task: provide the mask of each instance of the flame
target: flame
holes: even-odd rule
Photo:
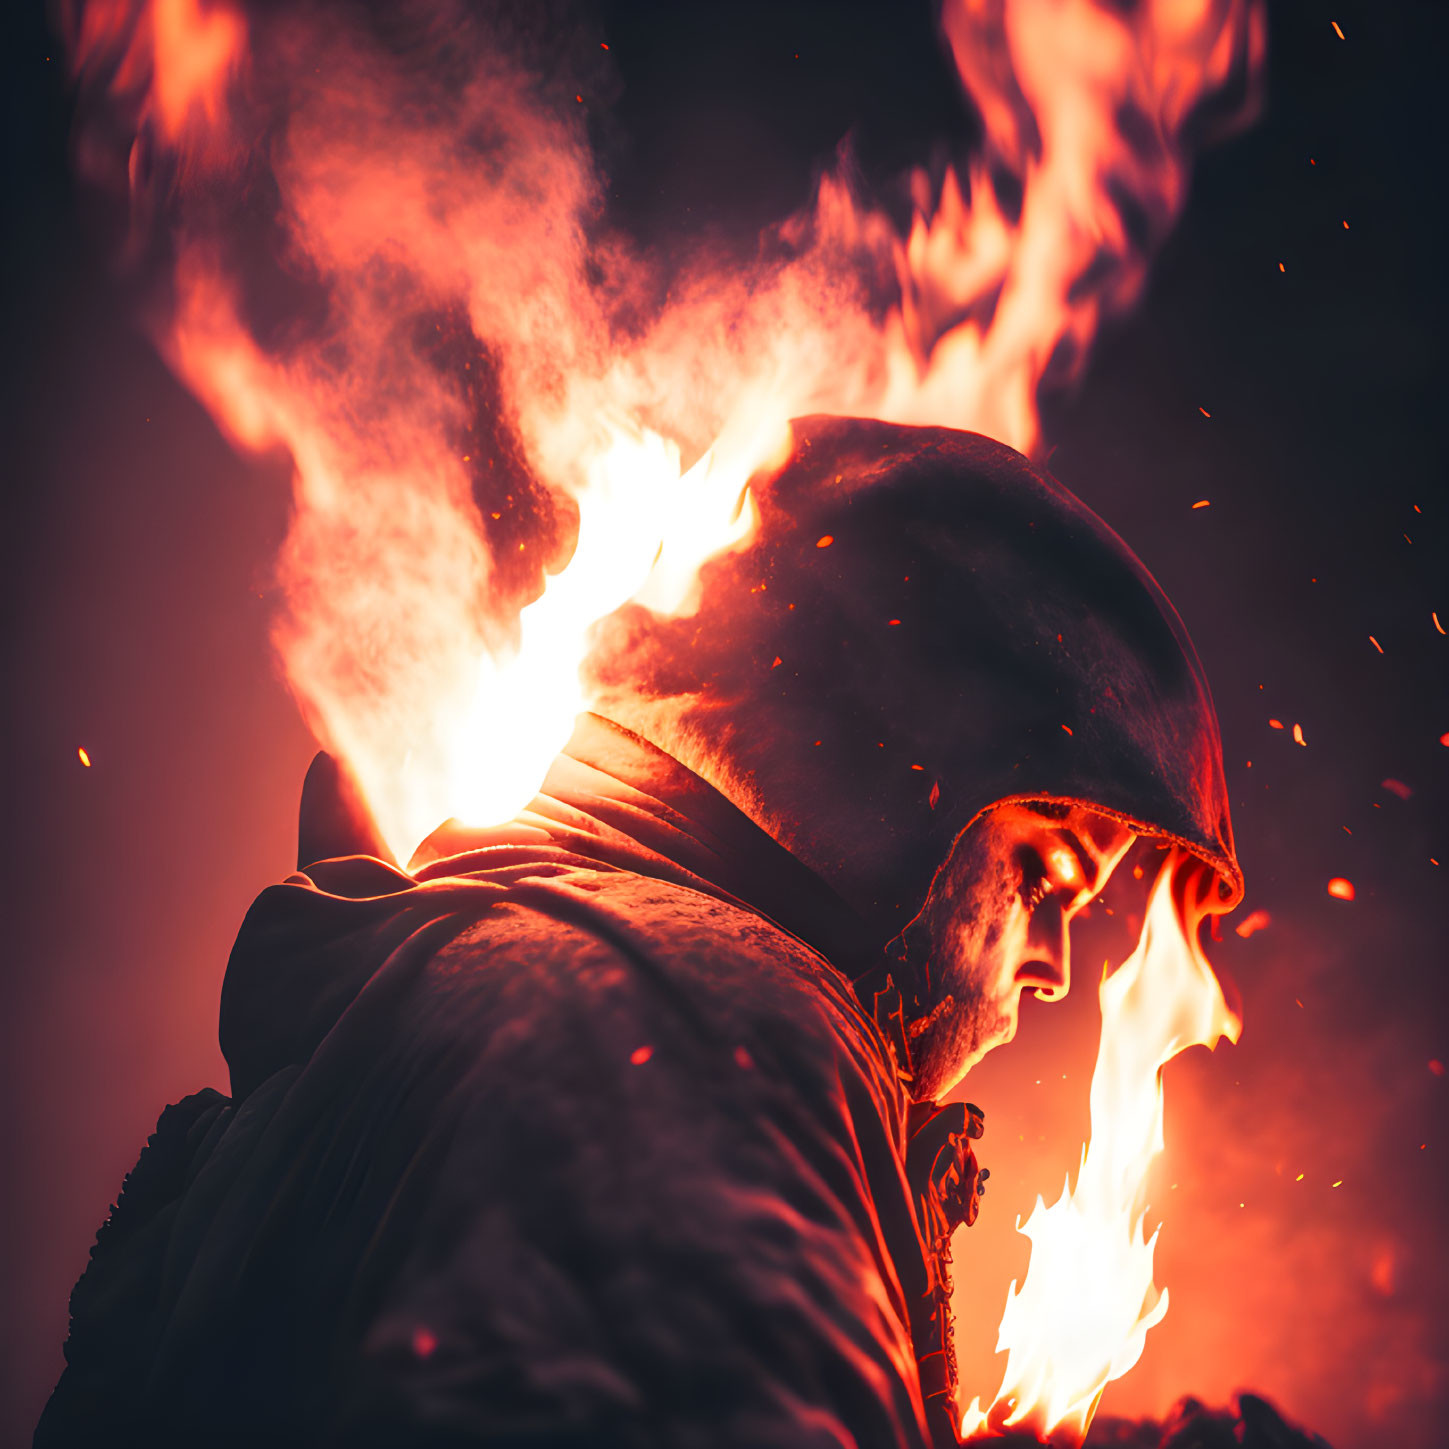
[[[507,819],[528,803],[554,757],[566,743],[576,716],[589,706],[578,676],[595,622],[633,598],[661,612],[677,613],[696,584],[701,563],[752,533],[757,517],[743,470],[719,465],[709,453],[681,477],[679,449],[652,431],[612,418],[604,423],[608,442],[590,463],[588,480],[577,494],[580,536],[568,567],[550,581],[541,597],[521,611],[519,646],[503,660],[486,651],[481,658],[473,698],[454,739],[451,774],[457,817],[466,823],[487,824]]]
[[[824,177],[812,208],[783,225],[771,259],[725,273],[710,256],[676,259],[666,289],[658,262],[598,227],[605,195],[572,94],[558,107],[481,18],[418,21],[445,85],[385,52],[340,10],[251,7],[209,0],[70,0],[72,70],[112,111],[78,137],[82,168],[131,191],[134,252],[155,233],[175,265],[155,325],[164,354],[241,447],[290,455],[296,508],[278,572],[286,603],[274,636],[289,682],[320,741],[347,760],[398,860],[446,817],[505,818],[526,802],[585,699],[576,683],[591,624],[631,597],[661,612],[691,608],[699,566],[754,526],[744,484],[778,458],[790,417],[818,410],[975,429],[1028,451],[1038,444],[1037,390],[1078,371],[1102,318],[1132,302],[1185,194],[1191,136],[1209,101],[1243,115],[1261,65],[1265,24],[1259,0],[1153,0],[1126,8],[1078,0],[946,0],[941,27],[986,129],[985,150],[966,175],[912,178],[915,216],[904,238],[837,173]],[[480,450],[492,467],[512,439],[516,486],[507,499],[534,528],[475,503]],[[552,514],[580,520],[576,554],[544,587]],[[306,297],[286,326],[257,320],[299,286]],[[479,437],[479,378],[487,377],[490,418]],[[276,199],[268,234],[257,229],[259,199]],[[429,349],[446,332],[461,340],[448,357]],[[895,301],[881,310],[880,278],[895,278]]]
[[[997,1349],[1009,1353],[1003,1382],[989,1411],[974,1400],[963,1419],[964,1438],[1009,1429],[1028,1430],[1056,1445],[1078,1445],[1085,1436],[1102,1390],[1138,1362],[1148,1330],[1168,1311],[1168,1292],[1155,1286],[1152,1263],[1158,1230],[1144,1237],[1146,1179],[1164,1145],[1162,1067],[1194,1044],[1214,1047],[1221,1037],[1236,1042],[1241,1027],[1197,941],[1209,898],[1205,867],[1175,847],[1154,881],[1139,942],[1130,956],[1099,988],[1103,1027],[1090,1092],[1090,1133],[1076,1182],[1049,1208],[1040,1197],[1022,1232],[1032,1243],[1028,1272],[1019,1292],[1013,1281],[1000,1325]]]

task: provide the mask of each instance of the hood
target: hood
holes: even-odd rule
[[[1218,911],[1241,897],[1217,723],[1205,676],[1181,619],[1143,564],[1095,512],[1012,449],[977,434],[816,416],[794,423],[794,450],[782,472],[756,491],[762,524],[746,547],[705,566],[697,613],[667,620],[630,606],[603,625],[588,671],[598,710],[648,738],[714,783],[863,913],[883,942],[914,915],[956,836],[983,811],[1004,800],[1084,803],[1195,853],[1218,875]]]

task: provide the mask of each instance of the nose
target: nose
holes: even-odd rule
[[[1034,989],[1041,1000],[1056,1001],[1066,997],[1070,984],[1070,953],[1067,914],[1060,899],[1053,896],[1044,900],[1032,914],[1023,953],[1015,978],[1023,989]]]

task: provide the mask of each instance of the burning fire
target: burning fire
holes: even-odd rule
[[[576,716],[588,707],[578,674],[588,651],[590,629],[599,619],[633,598],[663,613],[677,613],[695,585],[702,562],[751,534],[757,519],[744,468],[720,464],[708,453],[681,477],[679,449],[650,430],[633,428],[625,421],[609,421],[609,439],[591,461],[588,480],[575,498],[580,512],[578,543],[567,568],[550,580],[542,597],[521,610],[519,650],[501,662],[485,652],[469,710],[460,722],[455,743],[457,816],[466,822],[484,824],[506,819],[525,804],[568,739]],[[499,711],[500,700],[514,706]]]
[[[821,411],[980,430],[1027,452],[1038,446],[1037,391],[1078,374],[1102,319],[1131,305],[1184,200],[1193,137],[1212,108],[1222,129],[1250,112],[1266,34],[1260,0],[944,0],[942,31],[986,132],[983,153],[965,176],[911,178],[914,218],[904,238],[837,173],[823,178],[811,208],[782,225],[766,260],[725,273],[710,257],[681,258],[669,272],[607,226],[606,197],[572,93],[561,107],[477,18],[426,26],[405,65],[338,6],[241,8],[224,0],[72,0],[67,15],[73,73],[103,120],[82,108],[76,155],[83,172],[129,197],[132,257],[166,261],[153,321],[162,352],[240,448],[289,459],[295,510],[278,569],[286,604],[274,641],[300,706],[321,743],[348,762],[398,862],[448,816],[492,824],[526,806],[587,700],[578,681],[594,624],[631,599],[663,614],[690,610],[705,561],[749,537],[757,518],[751,494],[788,450],[790,418]],[[977,1420],[1083,1432],[1103,1384],[1129,1367],[1161,1312],[1137,1201],[1146,1167],[1161,1146],[1160,1065],[1188,1045],[1238,1031],[1197,945],[1185,860],[1175,857],[1158,882],[1139,950],[1103,987],[1103,1042],[1092,1097],[1093,1135],[1073,1195],[1032,1216],[1033,1270],[1002,1322],[1009,1371],[996,1405]]]
[[[1106,1384],[1126,1373],[1139,1359],[1147,1333],[1168,1311],[1168,1292],[1154,1284],[1153,1261],[1157,1230],[1144,1238],[1146,1179],[1154,1160],[1164,1149],[1162,1067],[1194,1044],[1212,1048],[1223,1036],[1236,1043],[1241,1027],[1197,941],[1212,883],[1206,868],[1180,849],[1171,851],[1153,884],[1139,942],[1127,960],[1099,986],[1102,1028],[1090,1092],[1090,1132],[1074,1189],[1068,1184],[1051,1208],[1038,1201],[1022,1232],[1032,1243],[1028,1272],[1019,1292],[1013,1281],[1000,1327],[997,1350],[1009,1352],[1002,1384],[988,1412],[975,1399],[963,1418],[963,1438],[1012,1428],[1030,1431],[1058,1446],[1082,1442]]]
[[[472,50],[468,80],[441,87],[381,49],[342,11],[242,10],[224,0],[72,0],[72,67],[89,92],[108,96],[106,125],[80,128],[81,168],[130,192],[135,250],[170,248],[170,300],[155,324],[164,353],[241,447],[290,454],[296,508],[279,570],[287,607],[274,635],[290,684],[320,741],[349,762],[397,859],[451,814],[488,824],[526,805],[584,699],[575,683],[591,625],[633,596],[659,610],[688,608],[694,572],[751,527],[745,482],[780,451],[789,418],[818,410],[978,429],[1029,452],[1037,443],[1036,390],[1079,370],[1100,320],[1132,302],[1186,192],[1188,128],[1208,107],[1242,113],[1262,56],[1264,15],[1254,0],[1167,0],[1110,8],[1085,0],[947,0],[942,29],[986,129],[986,147],[967,177],[913,178],[916,218],[904,240],[836,174],[823,179],[814,206],[781,228],[788,258],[726,275],[707,259],[687,260],[658,306],[658,263],[600,227],[604,195],[575,106],[558,108],[485,29],[448,33],[449,54]],[[521,539],[475,505],[478,438],[471,378],[427,350],[446,322],[464,333],[497,390],[496,417],[566,531],[579,514],[578,551],[544,592],[547,538]],[[262,327],[256,298],[302,282],[294,323]],[[256,234],[257,197],[276,198],[272,231]],[[894,275],[897,298],[882,314],[870,287]]]

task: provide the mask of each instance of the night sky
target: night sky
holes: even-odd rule
[[[1442,433],[1445,222],[1443,69],[1449,53],[1449,6],[1288,0],[1271,9],[1268,101],[1258,126],[1199,160],[1187,214],[1161,253],[1140,307],[1103,334],[1083,384],[1045,407],[1051,470],[1122,534],[1166,588],[1190,629],[1216,693],[1247,900],[1212,953],[1241,989],[1243,1042],[1168,1069],[1168,1149],[1153,1196],[1165,1219],[1157,1269],[1174,1302],[1138,1368],[1105,1397],[1104,1413],[1159,1413],[1177,1396],[1259,1388],[1342,1449],[1433,1449],[1449,1411],[1448,1270],[1443,1224],[1449,1221],[1449,636],[1449,512]],[[163,1104],[227,1077],[214,1037],[219,986],[234,931],[254,894],[292,868],[297,790],[313,748],[270,654],[271,566],[288,516],[286,471],[236,457],[145,341],[67,166],[68,109],[58,51],[39,10],[12,6],[4,23],[4,469],[6,948],[0,958],[5,1185],[0,1206],[7,1304],[0,1355],[0,1444],[23,1444],[60,1367],[67,1297],[97,1227]],[[813,171],[851,129],[867,183],[923,156],[961,154],[976,134],[921,6],[614,5],[592,12],[616,67],[595,127],[619,221],[662,245],[698,235],[730,247],[807,200]],[[1008,1280],[1026,1263],[1011,1223],[1076,1164],[1096,1019],[1089,988],[1061,1008],[1029,1007],[1018,1043],[973,1074],[966,1092],[986,1108],[991,1193],[956,1262],[968,1327],[967,1392],[992,1393],[988,1352]],[[1113,924],[1099,914],[1077,952],[1089,986]],[[1272,921],[1246,939],[1232,928],[1254,910]],[[1352,902],[1328,895],[1335,876],[1354,883]]]

